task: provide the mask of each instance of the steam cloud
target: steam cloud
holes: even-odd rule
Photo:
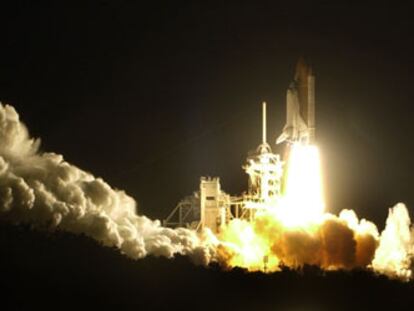
[[[133,258],[142,258],[149,254],[160,256],[172,257],[176,254],[190,255],[197,263],[206,264],[215,259],[226,265],[239,265],[258,270],[262,269],[262,259],[266,255],[270,269],[277,270],[281,264],[296,268],[309,263],[327,269],[367,267],[391,277],[406,279],[412,277],[412,260],[414,252],[414,236],[407,208],[401,202],[390,210],[384,231],[380,235],[374,223],[363,219],[359,220],[353,210],[344,210],[338,216],[326,214],[318,225],[305,228],[290,228],[285,226],[274,217],[260,216],[252,223],[234,219],[217,238],[208,231],[201,236],[195,232],[184,228],[173,229],[162,227],[159,221],[136,214],[136,201],[122,191],[113,189],[102,180],[66,162],[60,154],[39,152],[40,141],[30,138],[27,130],[13,107],[0,104],[0,219],[14,223],[27,223],[51,229],[57,228],[75,233],[82,233],[99,241],[105,245],[118,247],[123,253]],[[258,258],[252,265],[246,264],[250,255]],[[248,235],[248,242],[245,246],[239,237]]]
[[[214,253],[208,244],[202,242],[195,232],[182,228],[175,230],[161,226],[159,221],[136,215],[136,201],[122,191],[113,189],[100,178],[96,178],[92,175],[65,161],[62,156],[54,153],[39,153],[40,140],[31,139],[24,124],[20,122],[19,116],[13,107],[0,105],[0,219],[15,223],[28,223],[52,229],[57,228],[75,233],[82,233],[99,241],[105,245],[118,247],[125,254],[133,258],[141,258],[149,254],[170,257],[176,254],[190,255],[196,262],[207,263]]]

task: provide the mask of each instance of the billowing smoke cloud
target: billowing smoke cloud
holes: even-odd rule
[[[311,225],[290,227],[285,225],[270,213],[264,213],[256,217],[253,223],[239,221],[226,228],[221,236],[226,241],[231,241],[236,247],[226,247],[219,253],[226,262],[241,263],[253,270],[260,269],[263,265],[263,256],[270,264],[268,268],[276,270],[282,265],[296,268],[306,265],[316,265],[326,269],[349,269],[357,267],[365,267],[369,265],[374,257],[378,242],[378,231],[374,224],[365,220],[359,221],[353,211],[343,210],[339,217],[327,213],[319,222]],[[238,240],[234,238],[241,232],[250,232],[250,240]],[[246,244],[255,244],[260,249],[252,250]],[[243,255],[243,251],[254,254],[252,258]]]
[[[412,261],[414,254],[414,233],[407,208],[401,203],[390,209],[385,228],[381,235],[373,222],[358,219],[354,211],[345,209],[337,216],[325,212],[317,222],[304,226],[288,226],[270,212],[259,214],[252,223],[237,219],[232,220],[216,238],[208,229],[201,234],[184,228],[172,229],[161,226],[160,222],[137,214],[135,201],[122,191],[113,189],[101,179],[66,162],[60,154],[39,152],[40,141],[30,138],[27,130],[13,107],[0,105],[0,220],[16,223],[26,223],[53,230],[57,228],[75,233],[82,233],[108,246],[116,246],[125,254],[133,258],[140,258],[150,255],[172,257],[176,254],[190,255],[196,263],[206,264],[215,259],[225,266],[239,266],[254,270],[278,271],[282,265],[297,268],[307,264],[327,269],[351,269],[357,267],[365,267],[394,278],[407,279],[412,278]]]
[[[39,153],[40,140],[31,139],[25,126],[19,121],[19,116],[13,107],[0,105],[0,219],[15,223],[27,223],[52,229],[57,228],[76,233],[82,233],[99,241],[108,246],[116,246],[124,253],[133,258],[140,258],[149,254],[170,257],[176,254],[190,255],[197,262],[208,263],[215,250],[200,239],[194,231],[182,228],[174,230],[169,228],[162,227],[159,221],[154,221],[136,214],[136,202],[122,191],[113,189],[101,179],[90,174],[65,161],[62,156],[54,153]]]

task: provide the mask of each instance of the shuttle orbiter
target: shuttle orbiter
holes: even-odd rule
[[[286,141],[291,143],[298,142],[313,144],[315,140],[315,94],[314,90],[315,84],[315,77],[313,76],[311,67],[306,64],[303,58],[300,58],[297,64],[295,76],[294,80],[289,87],[287,91],[287,109],[286,122],[281,135],[277,138],[276,143],[278,144]]]

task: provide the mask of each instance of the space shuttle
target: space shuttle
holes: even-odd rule
[[[311,67],[306,64],[303,58],[300,58],[297,64],[294,80],[290,85],[287,91],[286,104],[286,123],[281,134],[276,141],[277,144],[284,142],[292,143],[299,142],[307,144],[313,144],[315,141],[315,93],[314,89],[315,85],[315,79]]]

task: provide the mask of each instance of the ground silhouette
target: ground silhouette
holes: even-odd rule
[[[133,309],[150,310],[372,310],[388,308],[395,310],[404,310],[414,307],[414,282],[403,283],[362,270],[331,272],[322,271],[316,267],[305,267],[299,271],[285,269],[281,272],[269,274],[257,273],[249,273],[242,269],[234,269],[226,272],[217,265],[206,267],[193,265],[188,258],[180,256],[173,259],[149,257],[139,260],[133,260],[119,253],[118,249],[104,247],[89,238],[58,231],[53,233],[32,229],[26,226],[14,226],[3,223],[0,227],[0,281],[2,310],[67,309],[82,310],[86,308],[100,309],[117,308],[117,310]]]

